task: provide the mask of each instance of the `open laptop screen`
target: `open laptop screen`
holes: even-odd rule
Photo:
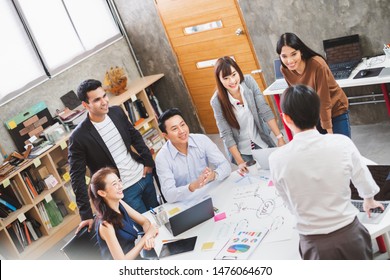
[[[362,57],[359,34],[352,35],[336,38],[331,39],[323,40],[323,45],[326,56],[327,63],[330,65],[339,63],[360,61]]]

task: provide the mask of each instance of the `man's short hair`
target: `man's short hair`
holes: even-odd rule
[[[102,87],[102,83],[100,81],[93,79],[89,79],[84,81],[79,85],[79,86],[77,90],[77,95],[80,100],[81,101],[85,101],[83,102],[89,103],[88,97],[87,93],[91,91],[95,90],[100,87]]]
[[[165,122],[169,119],[176,115],[178,115],[182,117],[184,120],[184,118],[181,112],[178,108],[171,108],[162,113],[159,117],[159,128],[163,133],[167,133],[166,131],[166,127]]]
[[[310,129],[316,126],[319,120],[320,104],[320,100],[318,94],[312,88],[305,85],[295,85],[286,89],[283,94],[281,100],[281,108],[283,113],[289,116],[297,127],[302,130]]]

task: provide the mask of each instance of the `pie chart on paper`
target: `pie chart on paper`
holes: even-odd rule
[[[241,244],[235,244],[231,246],[226,250],[230,253],[244,253],[248,251],[250,247],[249,245]]]

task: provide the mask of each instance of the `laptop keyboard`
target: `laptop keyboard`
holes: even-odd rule
[[[329,67],[333,75],[336,80],[341,79],[347,79],[350,75],[351,73],[354,69],[359,63],[359,61],[352,61],[348,62],[337,63],[333,64],[329,64]]]
[[[363,201],[352,201],[352,204],[361,212],[366,212],[363,209]],[[371,213],[382,213],[383,211],[379,208],[374,208],[376,209],[371,209]],[[382,202],[383,205],[385,210],[386,210],[387,206],[388,208],[389,203]]]
[[[352,71],[352,69],[336,70],[332,70],[331,68],[331,71],[333,75],[336,80],[345,79],[347,79],[350,75]]]

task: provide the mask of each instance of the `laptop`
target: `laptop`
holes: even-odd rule
[[[173,236],[176,236],[214,217],[214,210],[212,201],[211,197],[206,199],[175,215],[169,218],[169,221],[164,226],[170,231]]]
[[[362,59],[362,53],[360,43],[359,34],[347,36],[324,40],[323,41],[323,46],[325,53],[327,62],[331,71],[333,75],[336,80],[341,79],[347,79],[356,66],[359,64]]]
[[[283,75],[280,70],[281,64],[281,63],[280,59],[275,59],[274,62],[274,66],[275,80],[268,89],[272,91],[272,90],[276,90],[285,89],[289,86],[285,80]]]
[[[387,68],[383,68],[379,74],[378,77],[379,78],[390,76],[390,67],[385,67]]]
[[[364,223],[371,224],[378,224],[383,218],[390,209],[389,205],[390,201],[390,165],[368,165],[368,168],[374,180],[380,188],[379,192],[374,198],[382,203],[385,208],[383,212],[379,209],[373,209],[370,218],[366,214],[363,209],[363,199],[359,197],[357,189],[356,189],[351,181],[350,185],[351,189],[351,200],[353,205],[360,211],[358,215],[359,220]]]
[[[258,149],[252,150],[252,153],[253,157],[260,166],[262,168],[260,169],[269,170],[269,155],[277,149],[275,146],[274,148]]]

